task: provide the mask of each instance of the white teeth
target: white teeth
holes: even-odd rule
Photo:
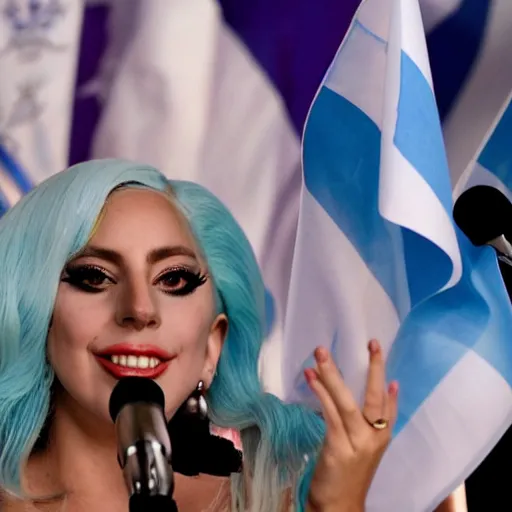
[[[115,364],[132,368],[138,368],[142,369],[153,368],[157,367],[161,362],[158,358],[143,356],[137,356],[131,355],[127,356],[123,355],[111,355],[111,361]]]

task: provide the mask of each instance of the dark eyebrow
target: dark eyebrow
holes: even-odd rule
[[[178,245],[180,246],[168,246],[154,249],[147,255],[147,261],[149,264],[153,264],[170,257],[177,256],[186,256],[196,260],[197,262],[198,259],[194,251],[184,246]],[[86,246],[81,252],[76,255],[73,259],[84,257],[95,257],[103,259],[119,265],[122,262],[123,258],[121,254],[113,250],[95,246]]]

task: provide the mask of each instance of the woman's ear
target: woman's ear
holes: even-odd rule
[[[207,343],[205,364],[202,378],[206,388],[209,388],[214,376],[223,345],[227,335],[228,327],[228,320],[225,314],[221,313],[215,317],[211,327]]]

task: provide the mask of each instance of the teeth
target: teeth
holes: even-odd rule
[[[137,366],[140,368],[145,369],[149,367],[149,358],[145,356],[142,356],[138,358]]]
[[[157,367],[161,362],[158,358],[143,356],[138,356],[131,355],[127,356],[123,355],[111,355],[111,361],[115,364],[132,368],[138,368],[142,369],[153,368]]]

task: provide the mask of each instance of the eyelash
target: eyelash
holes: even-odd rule
[[[79,266],[70,266],[66,268],[62,281],[67,283],[80,290],[90,293],[102,293],[105,289],[104,281],[110,281],[111,285],[117,283],[108,275],[105,270],[98,266],[92,265],[81,265]],[[179,288],[167,289],[161,289],[164,293],[174,296],[186,296],[202,285],[207,281],[207,275],[200,272],[194,272],[185,267],[179,266],[167,269],[156,278],[155,282],[158,284],[162,283],[167,279],[185,279],[185,284]],[[85,283],[88,281],[93,281],[96,279],[102,283],[93,285]]]

